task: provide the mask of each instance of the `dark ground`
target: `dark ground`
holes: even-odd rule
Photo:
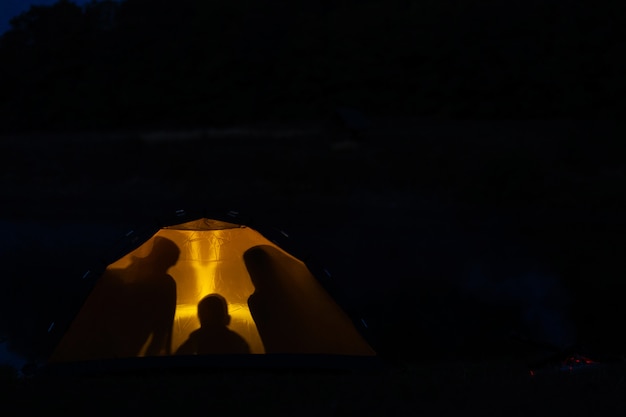
[[[229,414],[259,411],[287,415],[404,415],[408,414],[447,415],[460,411],[491,415],[624,415],[624,364],[611,364],[588,372],[529,377],[527,364],[548,352],[514,339],[513,334],[561,347],[572,346],[603,357],[620,358],[626,352],[621,325],[624,315],[624,188],[626,177],[622,128],[610,122],[425,122],[406,124],[383,120],[361,135],[358,146],[338,146],[329,143],[330,133],[318,130],[254,129],[253,133],[197,132],[146,135],[138,132],[1,137],[0,222],[5,234],[2,243],[3,281],[0,329],[17,352],[31,357],[43,354],[42,338],[59,305],[67,301],[68,292],[104,249],[129,229],[148,224],[175,210],[238,210],[263,223],[277,225],[314,251],[370,325],[372,342],[391,365],[381,371],[365,373],[234,373],[93,379],[74,381],[15,381],[7,377],[7,398],[22,409],[66,411],[89,405],[107,414],[122,408],[136,410],[158,409],[175,402],[180,411],[197,411],[201,405]],[[121,399],[108,401],[112,392]]]

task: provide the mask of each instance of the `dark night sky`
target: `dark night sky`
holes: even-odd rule
[[[48,6],[57,2],[59,0],[3,0],[0,5],[0,35],[4,34],[11,27],[9,21],[14,17],[24,12],[28,11],[31,6]],[[81,6],[90,2],[90,0],[72,0],[73,3]]]
[[[134,0],[119,8],[95,7],[81,18],[70,7],[57,7],[53,14],[40,13],[40,24],[7,37],[3,53],[10,64],[5,70],[6,98],[0,100],[0,128],[60,129],[137,124],[190,125],[239,121],[301,119],[319,117],[337,106],[356,106],[376,116],[506,119],[543,119],[616,118],[623,112],[622,65],[618,59],[619,42],[613,32],[620,22],[610,20],[621,14],[619,4],[603,5],[588,13],[577,3],[560,0],[470,4],[455,1],[452,8],[428,2],[395,0],[391,2],[346,0],[331,8],[313,0],[296,1],[289,8],[273,0],[258,3],[248,9],[219,2],[180,1],[178,9],[165,2]],[[17,2],[6,3],[3,22],[18,12]]]

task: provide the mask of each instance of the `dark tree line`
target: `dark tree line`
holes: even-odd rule
[[[83,8],[67,0],[60,0],[52,6],[34,6],[11,21],[12,28],[0,40],[0,130],[94,129],[157,125],[168,126],[211,125],[261,121],[308,120],[323,117],[335,106],[354,106],[376,116],[516,118],[618,118],[624,109],[624,68],[620,54],[621,45],[617,36],[626,8],[621,3],[596,5],[588,10],[580,0],[479,1],[355,0],[240,0],[236,2],[217,0],[94,0]]]

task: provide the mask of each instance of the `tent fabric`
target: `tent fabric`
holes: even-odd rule
[[[254,229],[246,226],[204,217],[175,225],[162,227],[146,241],[107,266],[49,358],[50,363],[67,363],[81,361],[168,357],[181,355],[198,357],[216,353],[233,356],[302,355],[376,356],[376,352],[358,330],[349,316],[314,276],[305,263],[286,251]],[[218,299],[223,301],[224,310],[220,310]],[[205,346],[195,350],[189,346]]]

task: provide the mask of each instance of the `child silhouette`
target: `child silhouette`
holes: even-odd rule
[[[228,312],[228,306],[226,300],[219,294],[214,293],[206,296],[198,303],[198,316],[201,327],[192,332],[188,338],[176,351],[177,355],[233,354],[243,354],[250,353],[250,349],[248,344],[243,337],[228,328],[231,318]]]

